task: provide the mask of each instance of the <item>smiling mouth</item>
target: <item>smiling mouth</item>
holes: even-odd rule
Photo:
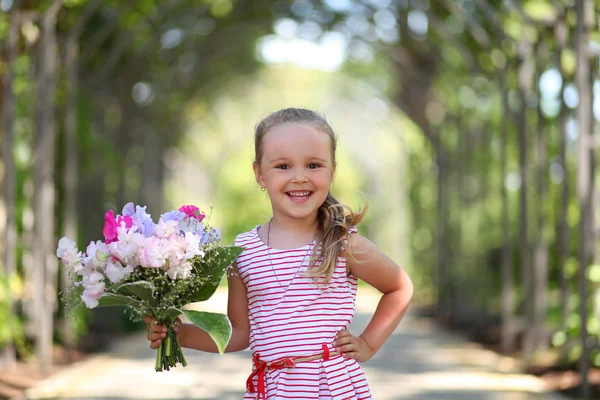
[[[293,200],[297,201],[301,201],[307,199],[313,193],[309,191],[290,191],[285,194]]]

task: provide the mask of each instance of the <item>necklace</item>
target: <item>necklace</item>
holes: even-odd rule
[[[284,286],[279,279],[277,274],[272,263],[270,252],[270,231],[271,229],[272,217],[268,224],[267,237],[267,252],[270,266],[275,277],[278,283],[284,290],[284,298],[288,289],[300,270],[311,251],[313,246],[309,247],[299,266],[296,270],[295,274],[287,285],[288,286]]]

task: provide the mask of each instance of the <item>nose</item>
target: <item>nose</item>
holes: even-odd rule
[[[306,172],[303,167],[299,169],[297,169],[294,174],[293,181],[295,183],[301,183],[309,181],[306,175]]]

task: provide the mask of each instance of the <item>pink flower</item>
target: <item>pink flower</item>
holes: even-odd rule
[[[117,228],[118,224],[115,219],[113,209],[105,213],[105,221],[103,229],[103,234],[105,238],[105,242],[108,244],[117,240]]]
[[[119,215],[117,218],[117,225],[120,226],[121,226],[124,221],[125,225],[125,228],[128,229],[132,227],[133,223],[132,217],[128,215],[122,216]]]
[[[199,208],[193,205],[185,205],[179,208],[180,209],[178,210],[186,214],[186,217],[189,217],[197,219],[200,223],[205,217],[206,216],[204,214],[200,213]]]
[[[105,222],[103,230],[103,234],[105,238],[105,243],[108,244],[114,242],[118,240],[118,232],[117,228],[124,224],[126,229],[132,228],[133,222],[131,216],[127,215],[124,216],[118,215],[115,220],[114,212],[111,210],[105,213]]]

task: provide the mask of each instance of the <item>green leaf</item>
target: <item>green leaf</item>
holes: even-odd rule
[[[223,354],[226,346],[231,338],[232,330],[231,324],[227,316],[223,314],[197,311],[191,310],[180,310],[180,312],[186,316],[191,322],[208,333],[214,341],[217,346],[219,353]]]
[[[126,296],[119,294],[109,293],[105,293],[100,297],[98,307],[124,306],[131,306],[138,309],[142,310],[146,308],[141,301],[136,300]]]
[[[134,296],[138,299],[148,303],[152,307],[156,307],[156,298],[154,295],[155,290],[155,286],[151,283],[147,281],[137,281],[139,282],[128,283],[121,286],[117,289],[117,293],[127,296]]]
[[[166,326],[172,326],[178,316],[182,314],[182,313],[179,309],[172,307],[174,308],[170,308],[163,312],[161,312],[161,316],[163,316],[164,320],[159,321]]]
[[[204,257],[198,259],[194,264],[196,273],[210,277],[208,281],[198,286],[189,298],[191,302],[198,302],[208,300],[214,293],[218,287],[226,270],[244,249],[240,247],[232,246],[222,246],[207,251]]]

